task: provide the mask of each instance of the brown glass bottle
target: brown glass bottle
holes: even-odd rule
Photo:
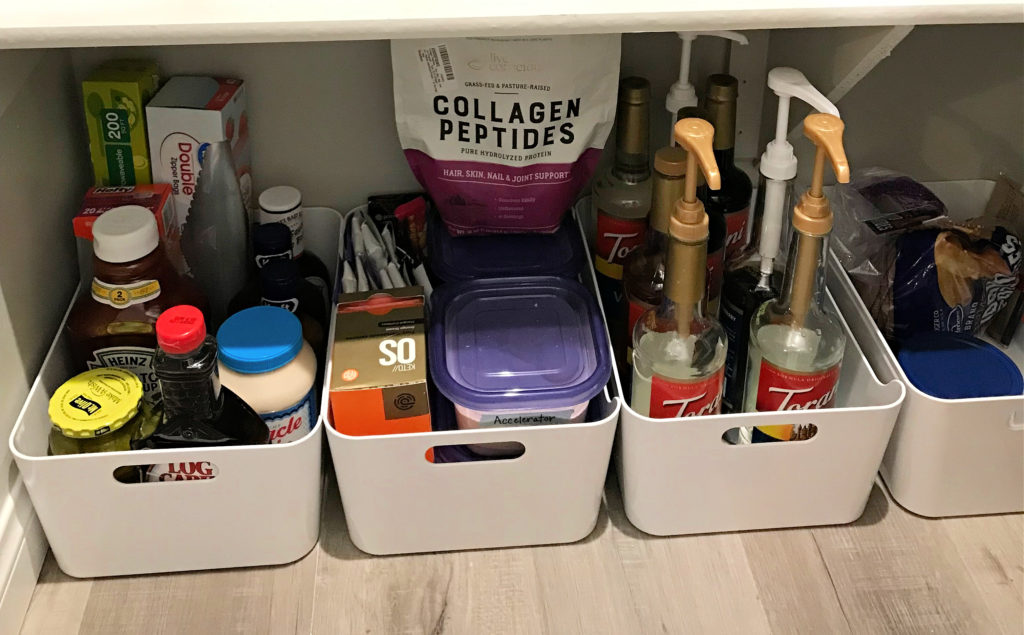
[[[171,263],[160,243],[156,223],[150,211],[137,206],[125,206],[110,210],[101,215],[94,226],[94,276],[90,290],[77,299],[68,318],[67,326],[75,368],[78,372],[101,367],[118,367],[133,372],[142,380],[146,399],[159,402],[159,386],[152,367],[156,347],[155,322],[164,309],[180,304],[190,304],[206,311],[206,300],[192,280],[180,275]]]
[[[734,164],[734,155],[738,82],[735,77],[724,74],[713,74],[708,79],[705,108],[715,129],[714,146],[715,157],[721,173],[721,189],[716,191],[703,187],[698,191],[710,218],[717,216],[723,218],[726,229],[723,251],[715,252],[709,243],[709,313],[717,317],[725,267],[742,255],[747,243],[747,227],[753,188],[750,178]]]

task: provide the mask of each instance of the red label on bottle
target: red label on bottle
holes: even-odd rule
[[[815,373],[802,373],[783,369],[762,359],[757,389],[756,410],[763,411],[803,410],[831,408],[835,399],[840,368],[839,364]]]
[[[739,211],[725,215],[727,234],[725,240],[725,259],[728,264],[745,249],[747,242],[747,227],[750,209],[749,206]]]
[[[704,379],[692,381],[678,381],[666,379],[655,374],[652,378],[649,417],[654,418],[673,418],[714,415],[720,413],[723,384],[724,369],[720,368],[714,374]]]
[[[720,249],[713,252],[709,252],[707,258],[706,281],[706,290],[705,295],[707,306],[714,308],[710,312],[713,316],[717,314],[717,310],[722,290],[724,278],[723,250]]]
[[[596,269],[605,276],[618,280],[622,279],[623,272],[622,265],[628,255],[642,243],[646,226],[646,219],[621,219],[599,211],[597,219],[597,232],[595,253],[596,257]]]
[[[632,341],[635,325],[643,314],[652,307],[647,304],[634,299],[630,298],[628,304],[628,335],[629,341]]]

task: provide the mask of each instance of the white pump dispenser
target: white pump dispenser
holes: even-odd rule
[[[695,88],[689,80],[691,60],[692,46],[697,37],[704,36],[718,37],[734,41],[744,45],[748,44],[748,38],[740,33],[733,31],[679,31],[678,35],[682,41],[682,47],[678,79],[669,89],[666,99],[666,108],[670,114],[670,146],[675,144],[673,133],[678,111],[684,107],[694,107],[698,105],[698,100]]]
[[[769,142],[760,160],[760,171],[763,177],[761,186],[764,190],[764,204],[758,252],[760,256],[760,271],[763,276],[771,276],[775,259],[778,255],[787,199],[787,188],[797,173],[797,160],[792,146],[788,141],[790,100],[795,97],[807,103],[820,112],[839,116],[839,112],[835,105],[816,89],[799,70],[788,67],[776,67],[768,73],[767,84],[779,98],[775,138]]]

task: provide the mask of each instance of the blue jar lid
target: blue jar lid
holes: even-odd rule
[[[436,214],[432,214],[427,232],[431,267],[436,276],[446,282],[485,278],[496,278],[512,276],[557,276],[576,279],[582,269],[585,258],[578,229],[571,215],[567,215],[558,229],[553,234],[510,234],[452,237]]]
[[[1020,370],[1010,357],[996,347],[973,336],[946,332],[921,332],[901,341],[897,358],[904,372],[913,385],[921,391],[932,396],[945,399],[957,399],[1019,395],[1024,393],[1024,379]]]
[[[253,374],[272,371],[285,365],[295,358],[301,350],[303,342],[301,324],[296,316],[281,307],[260,306],[243,310],[229,317],[221,326],[216,335],[219,359],[225,366],[239,373]]]

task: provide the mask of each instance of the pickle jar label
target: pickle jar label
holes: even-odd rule
[[[623,270],[622,266],[627,256],[642,243],[646,226],[646,218],[632,219],[621,219],[599,211],[597,219],[596,256],[596,269],[602,274],[616,280],[622,280]]]
[[[720,413],[723,383],[723,368],[719,369],[707,378],[691,381],[667,379],[656,374],[652,377],[650,412],[650,418],[675,418],[714,415]]]
[[[757,389],[756,410],[763,411],[804,410],[830,408],[834,405],[840,368],[839,364],[818,372],[808,373],[786,370],[762,359]]]

